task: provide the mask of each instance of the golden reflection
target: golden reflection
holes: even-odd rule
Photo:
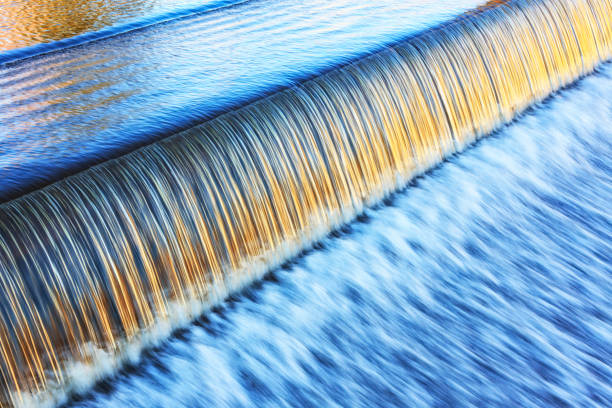
[[[79,364],[95,370],[123,357],[167,328],[196,316],[209,305],[294,255],[386,195],[409,182],[411,178],[515,117],[517,113],[595,68],[596,64],[612,56],[612,3],[607,0],[542,0],[489,8],[334,71],[217,118],[199,126],[0,206],[0,394],[3,403],[17,405],[39,402],[45,393],[69,386]]]
[[[103,28],[137,12],[141,12],[150,8],[153,1],[142,0],[138,1],[121,0],[117,1],[97,0],[0,0],[0,51],[14,49],[41,43],[54,41]]]

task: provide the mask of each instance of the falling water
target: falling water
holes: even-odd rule
[[[132,358],[143,347],[164,336],[211,305],[288,259],[414,177],[515,117],[520,112],[593,69],[612,55],[612,3],[608,0],[547,0],[539,1],[513,1],[477,11],[370,56],[107,163],[0,206],[0,285],[1,289],[0,338],[2,397],[6,404],[21,405],[41,401],[51,393],[76,391],[84,384],[84,369],[95,379],[113,371],[121,360]]]

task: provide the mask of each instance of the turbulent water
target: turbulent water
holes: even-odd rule
[[[389,46],[167,138],[0,205],[0,374],[2,403],[24,405],[61,401],[70,393],[87,391],[94,380],[116,373],[123,363],[137,361],[143,349],[159,342],[218,302],[312,245],[433,166],[510,121],[526,109],[593,70],[612,56],[612,3],[606,0],[554,1],[519,0],[492,4]],[[548,238],[552,235],[532,221],[529,210],[544,218],[547,212],[530,207],[522,190],[572,216],[578,210],[553,191],[554,183],[527,184],[494,175],[486,164],[475,170],[492,179],[489,184],[476,180],[452,181],[445,200],[433,193],[422,213],[408,214],[412,227],[397,214],[390,227],[400,236],[414,230],[421,240],[437,218],[425,209],[450,206],[443,244],[455,242],[453,256],[427,253],[429,243],[411,240],[403,245],[437,265],[447,265],[451,277],[485,269],[493,280],[498,263],[500,276],[529,259],[525,271],[561,264],[561,258],[539,257],[548,248],[529,238],[532,227]],[[528,228],[504,227],[503,220],[491,220],[492,212],[483,208],[475,221],[463,212],[459,190],[470,190],[471,182],[493,189],[488,201],[508,200],[515,223],[525,217]],[[84,152],[91,149],[104,156],[102,148],[82,130],[73,141],[63,122],[51,120],[49,140],[66,139],[57,158],[71,163],[70,154],[90,160]],[[567,118],[578,121],[593,115],[591,132],[574,129],[577,146],[584,136],[605,139],[609,105],[605,92],[591,86],[605,100],[586,112]],[[562,144],[566,139],[553,133],[536,142],[551,145],[541,167],[549,172],[558,164],[570,165],[580,151]],[[586,209],[600,216],[592,223],[599,233],[588,232],[588,249],[606,239],[605,193],[596,192]],[[463,242],[460,233],[477,226],[503,240],[524,236],[504,258],[486,255],[502,248],[490,237]],[[387,256],[382,265],[406,264],[391,241],[359,248],[372,262],[380,250]],[[269,387],[247,372],[238,376],[262,403],[265,395],[283,397]],[[377,374],[347,348],[345,356],[356,364],[349,371],[369,388],[367,373]],[[47,56],[7,65],[10,75],[30,74],[31,63],[49,66]],[[429,302],[445,302],[432,288],[453,289],[450,282],[432,272]],[[468,319],[491,318],[491,314],[463,303],[453,311]],[[605,179],[608,150],[593,169],[585,161],[584,170],[594,172],[594,180]],[[520,154],[527,163],[537,146],[519,143],[506,154]],[[5,138],[9,162],[22,154],[17,139]],[[373,313],[364,302],[362,310],[337,302],[337,310],[351,310],[366,320]],[[448,327],[459,320],[432,311],[437,324]],[[95,120],[96,114],[79,109],[68,113],[72,122],[81,115]],[[603,336],[584,335],[593,355],[606,347],[589,343]],[[482,364],[483,377],[490,371],[506,376],[508,371]],[[359,398],[361,391],[339,391],[338,398]],[[323,365],[334,363],[331,354],[314,353]],[[532,181],[540,173],[526,165],[523,176]],[[400,320],[384,327],[410,333]],[[575,329],[572,318],[559,322],[572,335]],[[515,301],[517,295],[492,291],[506,302]],[[34,146],[26,156],[45,165]],[[507,183],[506,195],[494,189],[495,183]],[[392,238],[392,231],[374,232],[370,236]],[[284,390],[298,399],[298,389],[288,384]],[[573,127],[556,119],[559,133]],[[549,362],[535,368],[552,376]],[[578,246],[579,229],[566,241]],[[540,299],[528,286],[522,296]],[[68,49],[81,54],[94,44]],[[106,113],[120,121],[116,105]],[[123,144],[119,137],[107,141],[114,148]],[[589,212],[575,218],[587,222],[594,216]],[[299,316],[295,324],[309,324],[310,318]],[[145,140],[126,138],[132,148]],[[600,87],[609,90],[605,69]],[[332,253],[348,265],[352,257]],[[373,327],[370,336],[389,336]],[[604,264],[606,250],[594,253]],[[591,184],[580,183],[572,188],[577,192]],[[463,220],[463,228],[451,219],[456,215]],[[293,304],[303,298],[292,290]],[[238,399],[230,383],[224,389]],[[365,297],[355,290],[354,303]],[[502,342],[505,337],[491,336],[490,341]],[[233,99],[249,98],[246,90]],[[67,54],[49,54],[63,61]],[[414,304],[427,310],[426,300]],[[560,220],[551,225],[566,230]],[[4,182],[11,190],[15,178]]]
[[[600,407],[612,405],[612,213],[612,67],[608,64],[599,72],[546,102],[491,138],[449,160],[361,218],[321,242],[317,248],[181,332],[113,379],[103,383],[73,407],[336,406],[551,406]]]

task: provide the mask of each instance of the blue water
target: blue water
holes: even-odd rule
[[[102,38],[167,20],[241,2],[241,0],[114,0],[110,1],[90,0],[82,0],[78,2],[59,2],[55,0],[10,0],[0,2],[0,64],[28,57],[60,48]]]
[[[168,21],[162,16],[159,24],[73,47],[54,50],[54,44],[41,45],[54,52],[0,66],[0,202],[4,201],[194,124],[228,109],[269,93],[447,20],[481,4],[481,0],[442,1],[388,0],[369,2],[310,0],[253,0],[236,5]]]
[[[446,162],[353,223],[319,244],[316,248],[180,332],[162,346],[147,353],[140,364],[128,368],[71,405],[80,407],[329,406],[456,406],[593,407],[612,406],[612,97],[612,65],[608,65],[540,105],[500,132]]]

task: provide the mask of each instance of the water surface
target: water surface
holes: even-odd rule
[[[446,20],[480,4],[478,0],[411,1],[387,0],[369,2],[309,0],[305,2],[293,0],[266,1],[256,0],[174,20],[79,46],[0,66],[0,201],[4,201],[117,155],[210,117],[217,113],[334,66]]]
[[[612,248],[610,203],[612,199],[612,68],[609,63],[598,73],[565,90],[496,135],[448,161],[355,222],[324,241],[317,248],[181,332],[144,358],[142,363],[101,384],[85,398],[70,405],[79,407],[334,406],[611,406]]]
[[[0,52],[59,40],[111,26],[116,26],[117,30],[121,24],[132,23],[142,23],[154,18],[158,19],[170,13],[184,12],[214,4],[214,0],[114,0],[110,1],[104,0],[0,0]]]

